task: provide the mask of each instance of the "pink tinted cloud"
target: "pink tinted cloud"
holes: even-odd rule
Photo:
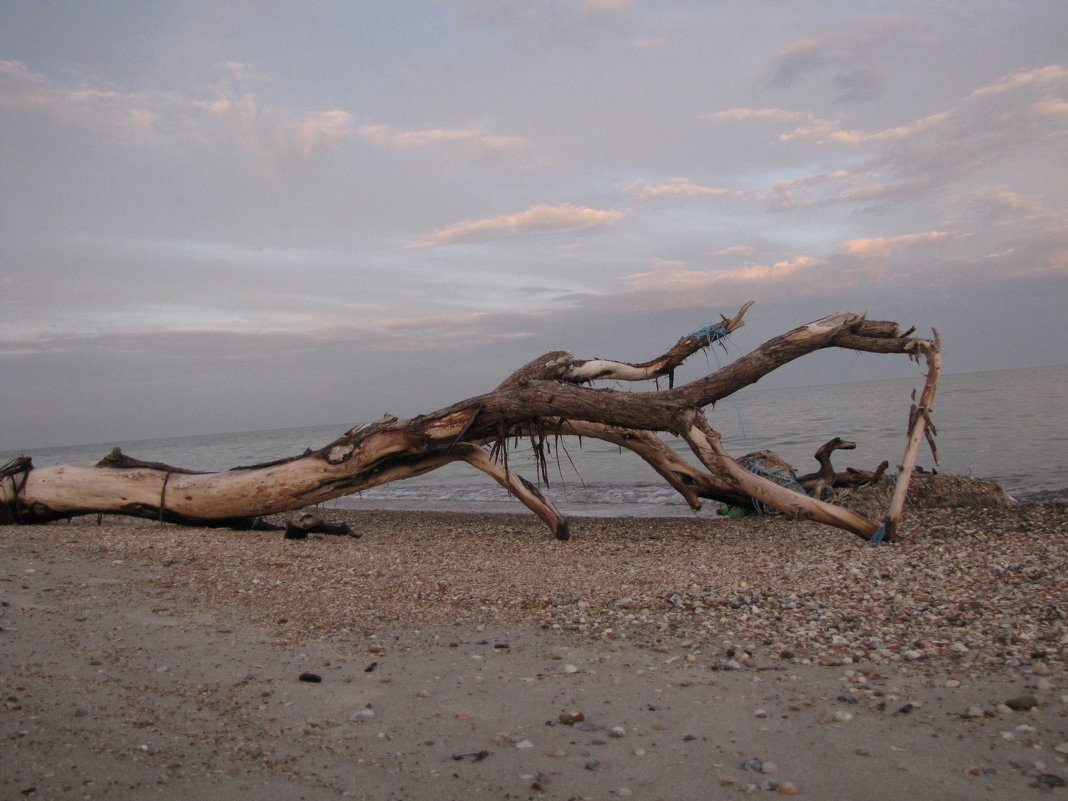
[[[734,245],[713,252],[709,255],[715,256],[736,255],[747,255],[753,253],[755,249],[753,246],[745,245]]]
[[[624,212],[616,210],[603,210],[566,204],[553,206],[539,205],[522,212],[485,219],[464,221],[446,227],[430,234],[412,247],[430,247],[461,243],[480,242],[532,232],[549,232],[582,229],[613,224],[624,217]]]
[[[910,161],[917,160],[928,166],[959,166],[962,161],[973,162],[975,152],[990,158],[998,152],[1023,149],[1034,143],[1068,138],[1068,128],[1057,123],[1068,114],[1068,67],[1056,64],[1007,75],[988,85],[975,90],[945,110],[894,126],[872,131],[844,128],[834,120],[810,120],[779,136],[781,141],[810,141],[822,145],[868,148],[901,167],[907,167]]]
[[[844,127],[840,121],[807,117],[779,135],[779,142],[813,146],[825,150],[841,164],[852,164],[842,169],[778,181],[766,198],[781,210],[815,207],[841,203],[868,203],[915,197],[934,188],[976,178],[981,168],[997,169],[999,164],[1018,158],[1041,159],[1047,157],[1038,148],[1061,145],[1068,137],[1068,67],[1056,64],[1009,74],[961,97],[958,101],[937,112],[885,128],[870,130]]]
[[[534,3],[527,0],[449,0],[448,4],[454,6],[469,24],[503,26],[537,29],[547,28],[555,30],[573,28],[577,29],[619,16],[633,7],[636,0],[540,0]]]
[[[676,177],[666,183],[658,185],[652,185],[643,180],[636,181],[627,186],[626,190],[636,199],[645,199],[659,197],[674,197],[686,199],[693,199],[701,197],[730,194],[731,190],[704,186],[694,183],[683,177]]]
[[[726,122],[747,123],[751,122],[768,123],[784,123],[805,120],[812,122],[816,119],[807,113],[776,108],[734,107],[703,115],[704,119],[717,122]]]
[[[1023,90],[1037,89],[1042,90],[1055,90],[1062,89],[1068,80],[1068,67],[1062,64],[1053,64],[1029,70],[1009,74],[986,86],[973,91],[970,96],[971,98],[996,96]]]
[[[422,129],[405,130],[382,124],[360,126],[358,133],[368,141],[379,146],[397,150],[410,150],[440,146],[459,146],[476,151],[491,152],[522,152],[530,147],[530,141],[524,137],[495,134],[479,127],[467,128],[447,128],[441,127]]]
[[[418,317],[399,317],[382,319],[373,323],[372,327],[384,329],[400,329],[423,330],[430,328],[467,326],[487,319],[490,315],[484,311],[458,315],[433,315]]]
[[[251,68],[232,62],[225,65],[229,76],[213,86],[201,87],[201,94],[169,91],[128,91],[98,88],[90,84],[67,88],[29,70],[19,61],[0,61],[0,108],[10,108],[20,113],[46,115],[62,124],[105,133],[123,135],[142,144],[152,141],[194,143],[209,147],[232,143],[255,157],[272,157],[295,152],[308,156],[316,152],[335,149],[352,136],[352,114],[336,109],[305,111],[266,103],[256,94],[233,84],[258,76]]]
[[[974,192],[967,197],[968,202],[984,211],[986,220],[997,226],[1025,226],[1029,228],[1042,228],[1050,230],[1068,230],[1068,213],[1050,208],[1041,196],[1015,192],[1002,187]]]
[[[301,150],[307,155],[320,150],[333,150],[351,137],[353,132],[353,118],[350,113],[339,110],[310,112],[297,127],[295,133],[295,138]]]
[[[122,93],[111,89],[103,90],[88,86],[67,88],[56,85],[44,76],[29,70],[24,63],[14,60],[0,60],[0,108],[11,109],[14,113],[43,114],[63,124],[94,130],[124,133],[139,140],[156,128],[162,119],[162,113],[151,107],[155,101],[150,94]]]
[[[905,124],[873,132],[843,129],[836,122],[824,120],[795,128],[792,132],[780,134],[780,140],[785,142],[804,139],[833,144],[852,145],[877,144],[909,140],[926,133],[934,133],[951,121],[951,113],[942,112]]]
[[[620,277],[625,287],[624,300],[629,306],[646,310],[655,309],[685,308],[720,303],[733,303],[753,292],[760,292],[765,298],[789,286],[793,292],[820,283],[816,272],[824,263],[810,256],[799,256],[766,264],[746,263],[724,270],[689,269],[677,262],[662,262],[657,269]]]
[[[497,342],[506,341],[534,336],[532,332],[520,330],[514,331],[493,331],[490,325],[500,317],[484,312],[454,315],[433,315],[418,317],[389,318],[375,322],[370,327],[389,334],[392,339],[372,345],[371,350],[392,351],[422,350],[445,347],[488,345]]]
[[[924,233],[903,235],[892,237],[881,237],[861,238],[844,241],[840,246],[841,250],[848,255],[864,259],[878,259],[885,258],[897,251],[944,245],[948,243],[953,236],[952,232],[942,231],[933,231]]]

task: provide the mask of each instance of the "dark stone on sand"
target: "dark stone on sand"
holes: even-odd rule
[[[1062,777],[1056,774],[1042,773],[1037,776],[1035,782],[1036,786],[1051,788],[1068,786],[1068,782]]]
[[[316,683],[322,682],[322,677],[317,674],[309,672],[300,673],[299,680],[303,682]]]
[[[1023,695],[1006,700],[1004,704],[1014,711],[1026,711],[1038,705],[1038,701],[1036,697],[1031,695]]]

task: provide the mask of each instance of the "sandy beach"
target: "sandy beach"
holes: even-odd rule
[[[349,522],[359,539],[202,530],[108,518],[34,527],[0,527],[0,794],[3,798],[212,799],[659,799],[675,801],[794,795],[815,799],[1025,799],[1068,794],[1068,591],[1068,506],[1048,503],[986,509],[926,509],[905,516],[902,543],[874,548],[839,530],[767,517],[734,520],[578,519],[572,542],[555,542],[531,516],[358,511],[323,513]]]

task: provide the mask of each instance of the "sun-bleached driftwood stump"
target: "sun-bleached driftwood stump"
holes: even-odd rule
[[[913,453],[927,423],[936,383],[940,349],[938,341],[914,337],[891,322],[870,321],[854,312],[830,315],[772,339],[723,368],[681,386],[674,386],[674,370],[690,356],[741,327],[750,301],[732,317],[683,337],[663,355],[644,363],[575,359],[569,352],[550,352],[524,365],[492,391],[404,421],[391,416],[353,428],[323,448],[288,459],[221,472],[199,473],[163,464],[134,460],[116,451],[97,464],[34,468],[28,458],[16,460],[0,471],[0,522],[36,523],[98,513],[123,514],[189,525],[248,527],[260,516],[290,511],[426,472],[460,460],[490,475],[542,519],[558,538],[568,538],[568,523],[541,490],[507,467],[507,442],[515,436],[530,437],[540,455],[548,438],[572,435],[605,439],[638,453],[696,509],[702,497],[737,504],[754,501],[792,516],[826,523],[868,539],[882,530],[892,540],[897,519],[892,506],[887,525],[783,487],[743,467],[726,452],[702,409],[756,381],[781,366],[818,349],[835,348],[926,358],[930,369],[924,399],[914,412],[909,451]],[[668,377],[669,388],[630,392],[587,386],[592,380],[637,381]],[[664,444],[655,432],[672,433],[686,440],[703,468],[692,466]],[[899,479],[907,490],[908,470]]]

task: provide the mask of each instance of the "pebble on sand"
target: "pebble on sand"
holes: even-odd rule
[[[1035,784],[1040,787],[1052,788],[1068,786],[1068,782],[1062,777],[1056,774],[1042,773],[1036,777]]]
[[[1032,695],[1023,695],[1009,699],[1003,703],[1013,711],[1026,711],[1038,705],[1038,701],[1036,697]]]

